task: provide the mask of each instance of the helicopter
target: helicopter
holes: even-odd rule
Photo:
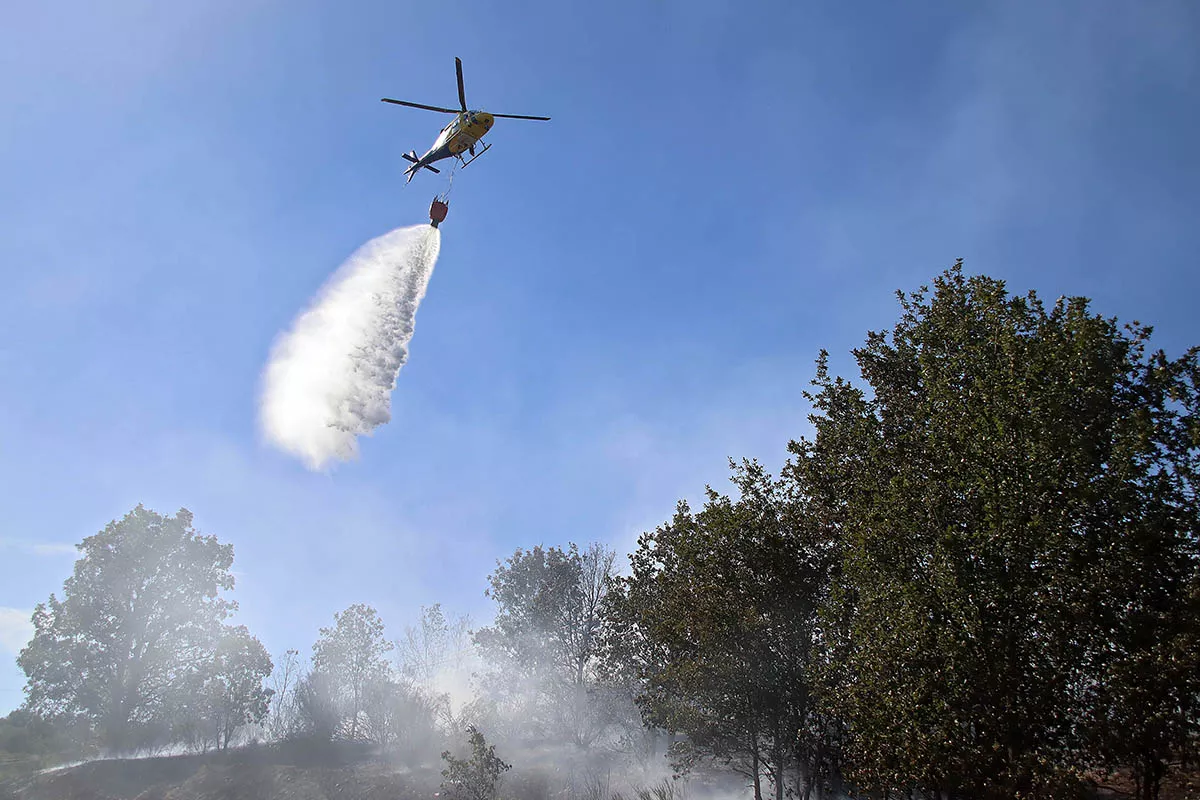
[[[443,128],[431,148],[424,155],[417,157],[415,149],[402,155],[412,165],[405,170],[408,184],[421,168],[437,173],[441,172],[432,163],[451,157],[458,158],[464,168],[489,149],[491,144],[485,144],[477,154],[475,145],[492,127],[496,118],[549,121],[550,117],[492,113],[479,110],[469,110],[466,103],[461,59],[455,57],[460,110],[421,104],[389,98],[381,98],[382,102],[420,109],[455,115],[454,119]],[[463,152],[469,153],[470,159],[464,159]]]

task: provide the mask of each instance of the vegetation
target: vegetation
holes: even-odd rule
[[[441,754],[446,766],[442,773],[444,780],[441,788],[456,800],[497,800],[501,778],[511,767],[496,755],[494,746],[488,745],[483,734],[471,725],[468,730],[471,753],[468,759],[455,758],[448,750]]]
[[[865,387],[830,375],[822,353],[815,382],[815,438],[791,443],[792,457],[777,484],[751,462],[734,473],[742,497],[736,502],[712,492],[698,515],[682,505],[671,523],[642,538],[612,608],[623,642],[636,642],[632,657],[646,686],[640,698],[647,721],[687,735],[687,751],[748,771],[757,791],[760,772],[772,780],[778,798],[790,773],[800,796],[841,774],[857,787],[885,792],[927,791],[968,797],[1064,797],[1082,791],[1084,774],[1123,767],[1131,770],[1139,797],[1154,797],[1169,766],[1195,747],[1200,669],[1196,481],[1200,439],[1197,349],[1176,360],[1146,350],[1150,329],[1093,316],[1083,299],[1061,300],[1048,311],[1034,294],[1010,298],[999,281],[964,276],[959,265],[937,279],[934,290],[900,297],[904,316],[889,334],[873,333],[855,354]]]
[[[23,709],[18,709],[0,719],[0,780],[56,765],[65,761],[82,757],[88,754],[63,726],[53,724],[49,721]]]
[[[28,677],[26,707],[32,714],[84,731],[109,751],[126,751],[194,737],[215,746],[228,741],[231,727],[260,719],[265,709],[261,680],[272,669],[263,647],[242,628],[230,629],[222,622],[237,606],[222,595],[233,588],[232,547],[195,531],[186,509],[171,517],[161,516],[140,506],[79,545],[80,555],[59,599],[53,594],[33,611],[34,637],[17,659]]]
[[[489,669],[484,672],[481,702],[493,725],[507,726],[508,733],[548,741],[564,741],[583,748],[591,746],[607,731],[606,704],[593,702],[600,689],[597,672],[602,603],[613,573],[614,552],[596,544],[581,553],[574,543],[566,549],[536,547],[528,551],[519,549],[491,575],[488,595],[497,602],[493,625],[475,632],[474,641]]]
[[[859,379],[834,377],[822,352],[811,393],[813,436],[790,442],[790,458],[776,476],[753,460],[732,464],[733,496],[708,489],[700,509],[680,502],[672,519],[640,537],[625,574],[618,576],[613,552],[599,545],[519,548],[488,579],[495,619],[473,633],[434,605],[393,645],[375,608],[352,605],[321,631],[307,669],[294,649],[272,661],[246,628],[229,626],[232,548],[193,531],[188,511],[166,518],[140,507],[82,543],[73,576],[34,613],[35,636],[19,659],[29,679],[25,707],[0,723],[0,750],[32,760],[90,748],[124,750],[182,743],[195,749],[222,748],[250,736],[367,746],[423,764],[443,751],[445,791],[465,800],[496,800],[506,765],[483,734],[532,765],[545,752],[563,781],[575,780],[575,754],[592,764],[653,764],[665,739],[675,771],[738,775],[756,796],[805,800],[846,792],[880,797],[1063,798],[1088,795],[1094,781],[1119,772],[1137,798],[1155,798],[1173,770],[1194,761],[1200,734],[1200,347],[1173,359],[1150,348],[1150,328],[1096,316],[1082,297],[1044,305],[1034,293],[1011,297],[1001,281],[965,275],[959,263],[916,294],[900,294],[901,319],[854,350]],[[448,671],[478,673],[476,702],[454,708],[441,688]],[[603,783],[592,775],[570,796],[600,796]],[[669,782],[634,794],[675,797]],[[452,755],[465,730],[469,754]]]
[[[790,509],[784,486],[751,461],[734,471],[743,495],[737,503],[710,490],[704,508],[695,514],[682,502],[671,522],[642,537],[632,559],[632,575],[618,581],[609,604],[608,658],[636,666],[644,687],[637,700],[648,723],[686,736],[674,749],[676,767],[684,770],[703,760],[718,762],[747,777],[757,800],[762,799],[762,776],[770,776],[777,800],[784,796],[790,777],[795,795],[807,797],[815,780],[829,770],[831,729],[816,707],[812,690],[818,630],[817,612],[830,566],[826,548]]]
[[[318,640],[313,646],[313,671],[317,685],[328,687],[336,712],[335,730],[344,729],[347,739],[356,740],[365,726],[361,725],[368,695],[377,690],[377,686],[387,680],[389,667],[386,656],[393,646],[384,636],[384,626],[375,609],[358,603],[335,615],[336,625],[332,628],[322,628]]]

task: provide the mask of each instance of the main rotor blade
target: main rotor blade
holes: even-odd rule
[[[390,103],[403,106],[438,112],[455,114],[459,113],[457,110],[427,105],[387,98],[381,98],[382,102]]]
[[[550,117],[537,116],[519,115],[492,113],[491,116],[499,118],[507,118],[518,119],[547,121],[551,119]]]
[[[465,99],[465,94],[461,60],[457,57],[455,57],[458,92],[462,112],[468,111]]]

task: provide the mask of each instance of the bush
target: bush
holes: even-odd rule
[[[442,773],[444,780],[441,788],[456,800],[498,800],[499,785],[503,773],[510,769],[511,765],[504,762],[496,755],[494,746],[487,745],[485,738],[477,728],[471,725],[468,729],[470,735],[469,740],[472,752],[471,757],[466,760],[455,758],[448,750],[441,755],[448,764]]]

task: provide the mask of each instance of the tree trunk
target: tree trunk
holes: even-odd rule
[[[1164,763],[1152,753],[1145,753],[1142,758],[1141,776],[1138,782],[1141,797],[1145,800],[1158,800],[1161,788],[1161,783],[1166,771]]]
[[[775,775],[775,800],[784,800],[784,786],[785,766],[783,762],[783,749],[780,737],[777,730],[773,744],[773,752]]]
[[[757,731],[752,730],[750,737],[752,764],[752,775],[754,794],[754,800],[762,800],[760,773],[760,766]]]

